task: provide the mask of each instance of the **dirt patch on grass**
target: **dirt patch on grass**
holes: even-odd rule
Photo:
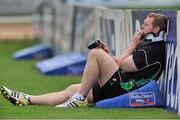
[[[0,39],[10,39],[19,40],[30,39],[34,38],[33,26],[32,23],[0,23]]]

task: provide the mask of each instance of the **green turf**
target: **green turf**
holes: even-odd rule
[[[21,49],[27,46],[32,46],[34,43],[34,41],[0,41],[0,85],[5,85],[11,88],[31,94],[40,94],[49,92],[58,91],[63,89],[67,86],[72,83],[78,83],[82,77],[78,76],[46,76],[42,74],[35,68],[35,64],[39,60],[12,60],[12,53],[17,50]],[[54,108],[54,106],[41,106],[35,105],[23,107],[18,107],[13,105],[8,102],[0,95],[0,119],[5,118],[3,119],[8,119],[12,118],[21,119],[31,118],[32,119],[38,119],[43,118],[41,119],[63,118],[68,119],[73,118],[77,119],[82,118],[90,118],[107,119],[109,118],[114,119],[118,118],[129,119],[154,119],[152,118],[161,119],[171,119],[180,118],[174,113],[169,112],[161,108],[150,108],[142,109],[144,108],[134,109],[125,109],[121,108],[117,109],[102,109],[94,107],[85,108],[69,109],[62,109]]]

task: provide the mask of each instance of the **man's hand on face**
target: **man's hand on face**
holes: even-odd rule
[[[143,35],[144,31],[143,30],[139,30],[141,31],[138,31],[134,34],[133,39],[133,44],[137,45],[136,46],[143,42],[143,40],[141,39]]]

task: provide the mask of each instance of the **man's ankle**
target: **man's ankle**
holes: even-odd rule
[[[73,96],[79,100],[83,101],[87,98],[86,97],[77,92],[73,95]]]

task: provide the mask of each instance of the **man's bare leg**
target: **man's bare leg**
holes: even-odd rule
[[[50,93],[41,95],[34,96],[30,96],[30,100],[31,104],[38,105],[54,105],[61,104],[68,100],[70,96],[71,96],[75,93],[77,92],[80,87],[81,84],[75,84],[71,85],[68,87],[63,91]],[[93,102],[92,94],[92,90],[91,90],[88,95],[87,98],[88,96],[88,101],[91,102]]]
[[[83,75],[82,79],[81,84],[78,84],[72,85],[68,87],[63,91],[52,93],[36,96],[31,96],[30,98],[31,104],[38,104],[55,105],[63,103],[68,100],[70,96],[77,92],[84,96],[87,96],[88,100],[88,102],[93,102],[92,89],[91,89],[95,81],[99,80],[100,84],[103,85],[104,85],[115,72],[119,67],[110,55],[105,52],[104,50],[100,49],[94,49],[89,52],[89,53],[87,61]]]
[[[87,95],[94,84],[98,79],[99,81],[101,86],[105,84],[110,78],[119,68],[118,64],[117,64],[111,56],[102,49],[98,48],[96,49],[92,49],[89,53],[87,61],[84,72],[82,77],[81,86],[77,93],[79,93],[84,96],[88,96]]]
[[[73,95],[78,90],[80,86],[80,84],[74,84],[72,85],[71,85],[68,87],[63,91],[50,93],[42,95],[32,96],[30,96],[30,100],[31,104],[47,105],[55,105],[60,104],[64,102],[68,99],[69,99],[69,97]]]

